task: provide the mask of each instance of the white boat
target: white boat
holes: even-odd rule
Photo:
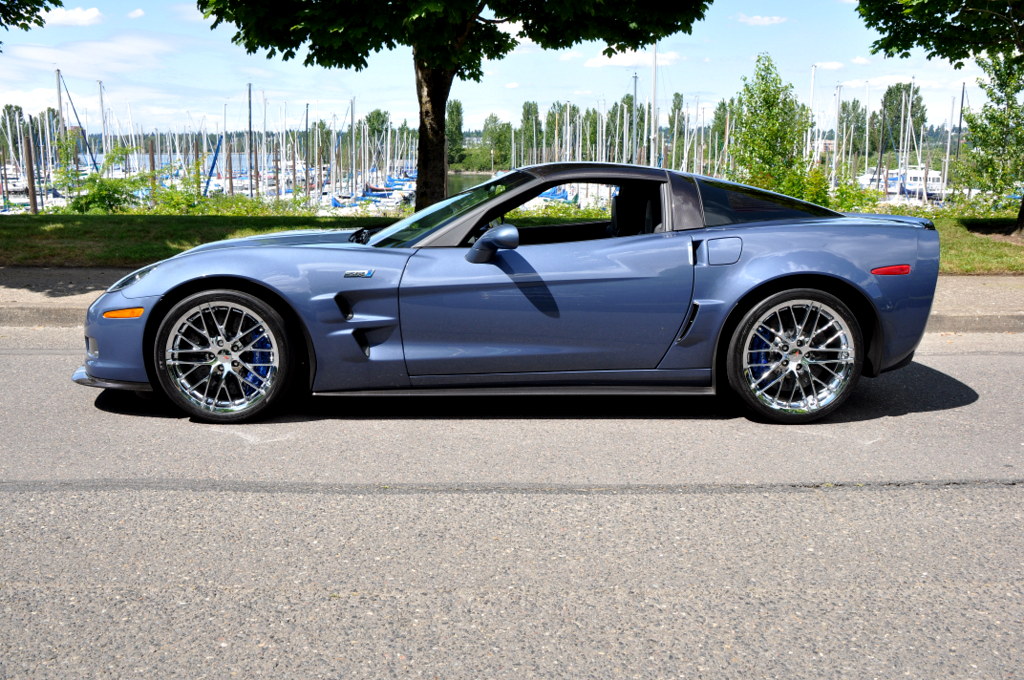
[[[908,166],[904,180],[902,193],[910,197],[927,198],[941,198],[944,188],[944,178],[940,171],[927,169],[923,166]]]

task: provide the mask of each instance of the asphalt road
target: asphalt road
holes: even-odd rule
[[[910,368],[863,383],[838,417],[809,427],[781,427],[750,422],[720,400],[667,398],[315,399],[305,412],[250,426],[212,426],[189,422],[154,401],[72,385],[68,377],[82,359],[79,330],[0,328],[0,677],[578,678],[1020,678],[1024,656],[1024,334],[929,335]]]

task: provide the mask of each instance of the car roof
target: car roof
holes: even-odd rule
[[[665,180],[668,171],[664,168],[612,163],[586,162],[558,162],[523,167],[518,170],[532,175],[543,180],[556,180],[563,175],[568,175],[575,179],[611,177],[621,177],[625,176],[638,179]]]

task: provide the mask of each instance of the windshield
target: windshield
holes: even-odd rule
[[[368,241],[368,245],[379,247],[410,247],[420,240],[448,223],[453,219],[468,212],[477,206],[531,180],[529,175],[519,172],[509,173],[450,197],[408,217],[377,233]]]

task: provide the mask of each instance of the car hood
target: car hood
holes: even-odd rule
[[[279,232],[217,241],[203,244],[184,252],[179,255],[193,254],[199,252],[228,249],[261,247],[308,246],[322,246],[363,248],[368,247],[362,244],[350,242],[349,237],[354,230],[328,230],[310,229]]]

